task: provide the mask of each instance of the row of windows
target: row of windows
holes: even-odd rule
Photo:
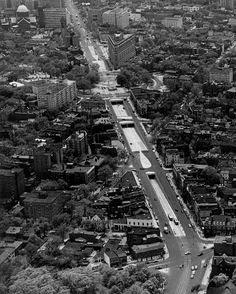
[[[143,225],[149,226],[149,225],[148,221],[145,225],[145,223],[141,223],[137,222],[138,223],[134,222],[133,223],[134,227],[136,225],[140,226],[139,225],[145,226]],[[130,221],[127,223],[130,225],[132,225],[132,222]],[[150,223],[150,225],[151,225],[151,224]]]

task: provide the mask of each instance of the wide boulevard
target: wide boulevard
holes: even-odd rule
[[[166,293],[173,294],[187,294],[191,293],[191,288],[201,282],[205,272],[205,266],[209,261],[212,256],[212,250],[208,249],[210,241],[202,239],[193,228],[188,217],[176,196],[176,194],[169,182],[166,175],[166,171],[162,169],[154,151],[148,135],[141,124],[141,120],[134,111],[130,99],[122,99],[122,91],[127,98],[127,90],[121,88],[118,95],[115,90],[109,94],[110,98],[107,103],[119,131],[130,154],[130,158],[129,162],[136,171],[147,196],[148,196],[150,205],[154,213],[158,218],[159,225],[162,232],[165,224],[168,224],[169,233],[163,235],[168,251],[167,258],[149,266],[152,267],[161,267],[168,270],[166,274],[168,283],[166,289]],[[77,8],[71,0],[66,0],[67,7],[73,18],[74,30],[81,35],[81,47],[89,63],[91,63],[104,61],[104,48],[96,42],[91,39],[91,35],[87,30]],[[141,150],[132,151],[137,142],[128,140],[124,133],[124,125],[127,118],[130,120],[132,134],[136,131],[136,136],[145,148]],[[108,70],[100,69],[102,86],[109,77],[109,84],[116,85],[116,73]],[[119,107],[122,107],[127,116],[125,119],[115,113],[113,104],[114,98],[121,98],[121,103]],[[172,217],[180,223],[176,224],[168,218],[167,211],[172,211]],[[141,157],[145,157],[146,161],[150,163],[148,167],[144,167],[142,163]],[[197,266],[197,269],[192,279],[191,277],[192,266]],[[153,172],[155,176],[154,180],[148,177],[148,172]],[[103,87],[98,85],[96,91],[101,93]],[[199,255],[202,251],[203,255]]]

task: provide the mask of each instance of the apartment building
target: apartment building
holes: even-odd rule
[[[226,68],[212,67],[209,72],[209,81],[212,82],[219,82],[232,83],[233,81],[233,68],[229,68],[229,67]]]
[[[53,217],[60,213],[67,198],[63,196],[63,191],[34,191],[36,192],[25,193],[24,196],[23,205],[25,210],[25,214],[27,218],[37,219],[38,218],[42,217],[47,218],[50,222],[53,218]]]
[[[162,24],[166,27],[178,28],[182,28],[183,26],[183,18],[181,16],[177,15],[176,15],[172,17],[166,17],[162,20]]]
[[[88,149],[87,132],[85,131],[77,131],[71,136],[67,139],[67,142],[69,146],[77,155],[77,156],[81,156],[82,154],[86,154],[88,153]]]
[[[116,34],[112,35],[108,35],[108,44],[109,58],[115,69],[119,68],[122,64],[123,63],[127,61],[136,55],[135,46],[135,38],[133,34]]]
[[[218,5],[221,7],[226,9],[227,10],[234,10],[236,7],[236,1],[234,0],[219,0]]]
[[[115,26],[118,28],[119,28],[123,29],[129,26],[129,13],[127,10],[118,8],[114,8],[116,9],[106,11],[103,13],[102,18],[103,24],[107,24]]]
[[[65,8],[44,8],[43,11],[42,16],[40,13],[39,18],[39,22],[42,23],[40,22],[44,23],[45,28],[50,29],[61,28],[62,26],[62,19],[64,19],[67,25],[71,23],[71,19],[69,11]],[[40,18],[40,17],[44,19],[42,21]]]
[[[48,110],[51,111],[56,111],[60,109],[62,107],[68,104],[76,97],[77,93],[76,83],[75,81],[65,80],[61,81],[55,80],[57,81],[39,81],[33,84],[33,93],[37,95],[37,100],[39,108],[43,108]]]

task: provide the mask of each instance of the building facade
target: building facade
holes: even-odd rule
[[[108,44],[109,58],[111,62],[115,69],[119,68],[122,64],[123,63],[127,61],[136,55],[135,46],[135,36],[132,34],[125,34],[127,35],[120,34],[117,34],[113,35],[109,35],[108,38]]]
[[[43,81],[39,81],[39,83],[34,84],[32,88],[33,89],[33,93],[37,95],[37,97],[38,107],[41,108],[46,109],[50,111],[56,111],[58,110],[62,107],[69,104],[69,103],[76,97],[77,93],[76,81],[64,80],[63,81],[47,82]]]
[[[24,174],[23,169],[19,168],[15,168],[11,169],[0,169],[0,203],[4,203],[11,199],[15,198],[16,200],[25,190],[25,178]]]
[[[71,20],[69,11],[65,8],[44,8],[42,18],[43,16],[43,21],[45,28],[51,29],[60,28],[63,26],[62,24],[62,20],[63,18],[66,24],[67,25],[71,23]],[[40,19],[39,21],[41,21]]]
[[[162,24],[166,27],[178,28],[182,28],[183,26],[183,18],[180,16],[177,15],[173,17],[166,17],[162,20]]]
[[[87,132],[85,131],[76,131],[68,140],[68,144],[71,149],[78,155],[76,156],[80,156],[83,154],[87,154],[88,152],[88,147]]]
[[[24,196],[23,205],[25,210],[25,214],[27,218],[37,219],[38,218],[42,217],[46,218],[50,221],[58,214],[62,211],[64,203],[66,199],[63,195],[63,191],[39,191],[35,192],[25,193]]]
[[[229,83],[229,84],[233,82],[233,68],[220,68],[214,67],[210,70],[209,75],[209,81],[212,82],[222,82]]]
[[[115,27],[123,29],[129,26],[129,13],[127,10],[123,9],[115,8],[116,9],[105,11],[102,15],[102,20],[103,24],[107,24],[115,26]]]
[[[137,227],[153,227],[153,220],[151,216],[152,215],[146,214],[141,214],[143,215],[139,215],[127,217],[127,224],[128,226]]]

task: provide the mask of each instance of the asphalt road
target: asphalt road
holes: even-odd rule
[[[132,153],[129,145],[124,137],[124,141],[130,153],[133,155],[130,160],[133,166],[137,171],[139,178],[152,206],[154,213],[158,216],[160,228],[163,232],[164,224],[170,222],[163,208],[160,204],[158,197],[146,173],[148,171],[153,171],[156,175],[156,180],[158,184],[176,215],[177,218],[183,228],[185,235],[181,237],[176,237],[173,231],[167,234],[163,234],[169,253],[169,258],[149,267],[158,266],[168,267],[169,271],[167,277],[168,283],[166,293],[173,294],[190,294],[192,286],[200,283],[205,271],[204,264],[209,260],[212,255],[212,250],[204,250],[203,256],[198,256],[199,252],[203,250],[203,245],[210,242],[203,241],[193,229],[188,227],[190,222],[182,209],[174,191],[167,179],[165,171],[161,167],[152,149],[152,145],[148,140],[148,138],[141,125],[138,117],[133,113],[132,108],[128,100],[123,102],[126,110],[132,118],[136,131],[149,150],[143,152],[152,165],[149,169],[143,170],[139,157],[139,152]],[[102,58],[96,45],[91,41],[84,24],[75,5],[70,0],[66,0],[67,9],[72,13],[74,22],[74,29],[80,33],[81,37],[81,46],[89,63],[93,63],[96,59],[92,55],[89,46],[93,46],[94,50],[99,57]],[[198,266],[193,279],[190,278],[191,274],[191,268],[194,264]],[[113,117],[116,122],[117,118],[112,108],[111,102],[107,101]],[[123,134],[122,128],[118,121],[117,126],[121,134]],[[105,78],[110,72],[108,71],[103,76],[103,83]],[[188,251],[192,252],[188,256],[184,253]],[[111,93],[111,96],[116,97],[116,93]],[[115,83],[115,75],[112,75]],[[185,265],[181,268],[179,268],[180,265]]]

